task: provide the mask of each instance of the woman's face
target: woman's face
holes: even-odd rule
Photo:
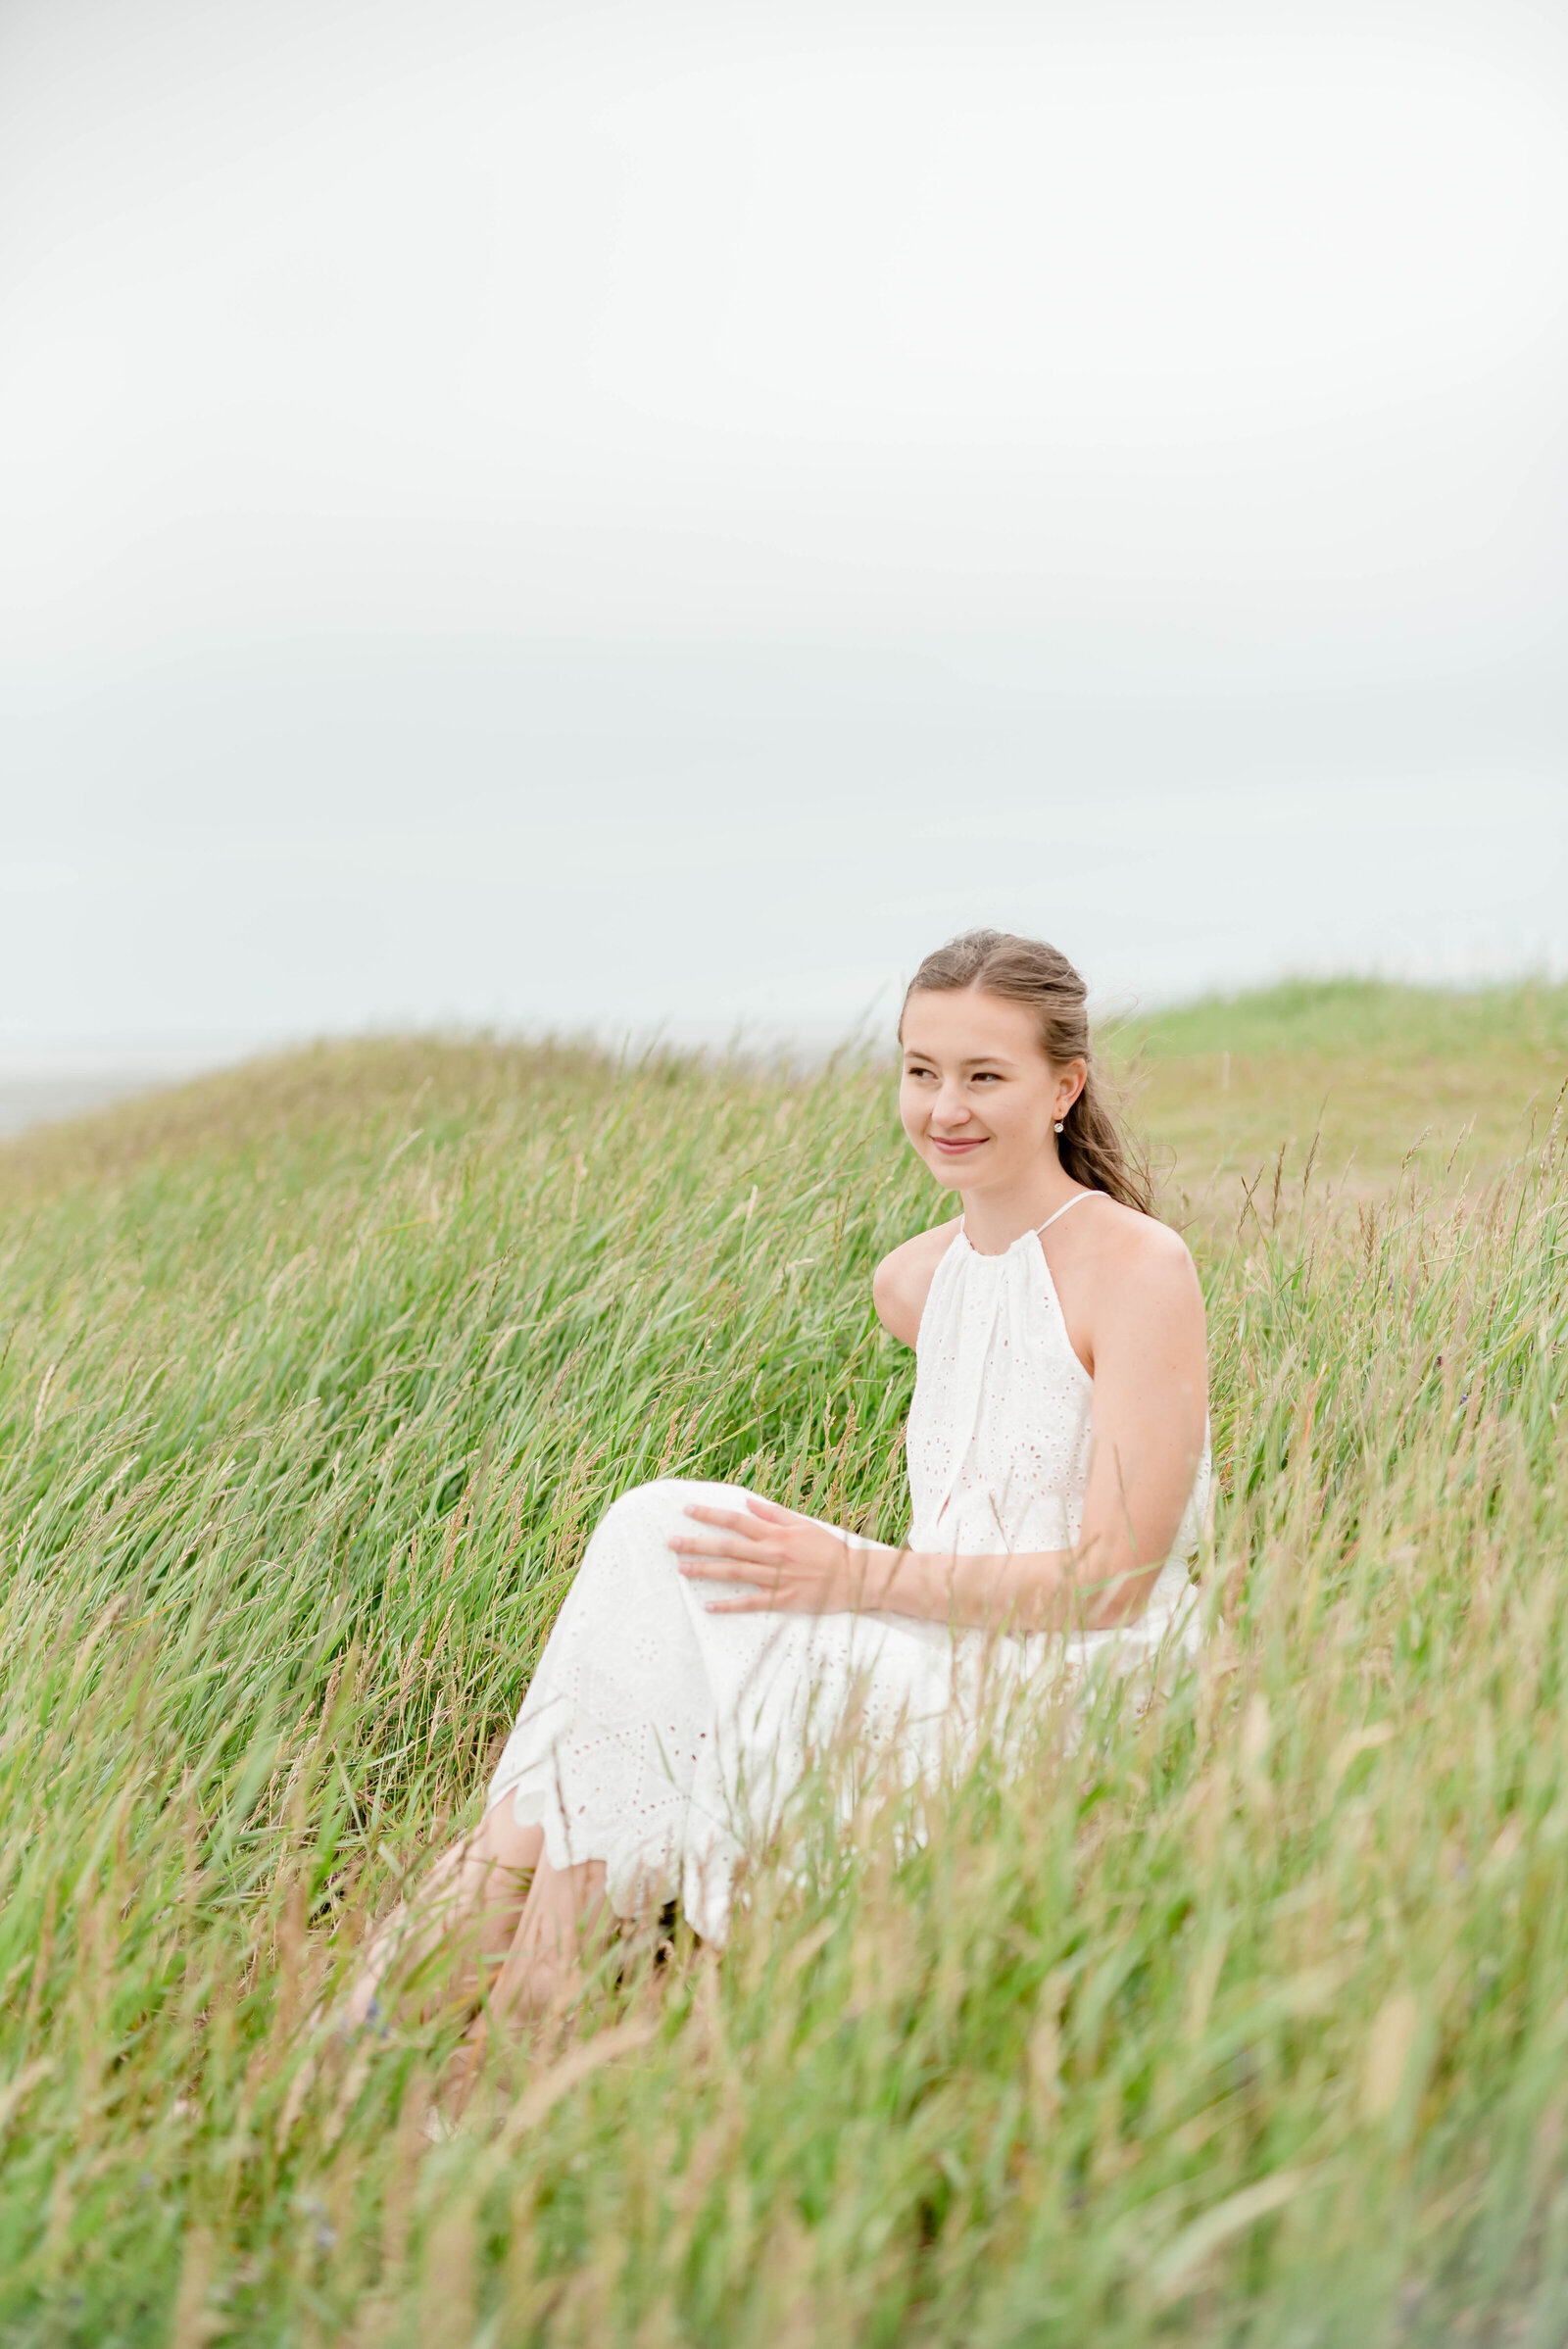
[[[937,1180],[950,1189],[967,1191],[1026,1185],[1038,1175],[1042,1158],[1055,1156],[1054,1125],[1082,1090],[1086,1069],[1081,1058],[1058,1067],[1048,1058],[1039,1042],[1036,1016],[1027,1005],[973,989],[914,992],[904,1014],[900,1110],[905,1132]]]

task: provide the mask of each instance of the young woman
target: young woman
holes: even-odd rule
[[[903,1006],[900,1109],[907,1140],[963,1212],[899,1247],[877,1268],[872,1295],[885,1327],[918,1355],[906,1448],[913,1520],[906,1544],[892,1548],[829,1527],[737,1488],[673,1479],[627,1492],[595,1532],[492,1781],[484,1819],[373,1941],[350,2002],[351,2021],[370,2017],[388,1965],[421,1957],[461,1923],[499,1960],[490,2012],[541,2011],[578,1981],[585,1937],[677,1896],[700,1934],[722,1943],[739,1858],[773,1823],[815,1750],[837,1736],[892,1761],[906,1779],[936,1774],[1003,1670],[1010,1688],[1134,1667],[1196,1641],[1196,1594],[1189,1579],[1208,1480],[1204,1314],[1196,1271],[1182,1240],[1155,1219],[1094,1077],[1082,979],[1051,946],[983,930],[956,940],[922,962]]]

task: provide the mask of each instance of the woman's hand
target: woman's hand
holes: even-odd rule
[[[880,1545],[853,1545],[838,1534],[798,1512],[753,1497],[742,1511],[692,1504],[685,1515],[715,1532],[710,1539],[681,1535],[671,1541],[683,1576],[694,1581],[753,1586],[752,1594],[705,1601],[710,1612],[786,1611],[818,1614],[852,1611],[877,1603],[876,1587],[884,1581],[896,1554]]]

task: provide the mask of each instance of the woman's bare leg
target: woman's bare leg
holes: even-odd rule
[[[485,2009],[475,2018],[454,2062],[447,2088],[449,2111],[461,2111],[478,2071],[492,2028],[511,2020],[538,2018],[566,2006],[583,1985],[589,1964],[609,1944],[616,1925],[605,1896],[605,1864],[594,1860],[557,1871],[541,1853],[506,1957],[493,1983]]]
[[[506,1958],[491,1991],[491,2010],[497,2015],[538,2016],[570,1998],[582,1986],[588,1966],[609,1944],[615,1927],[606,1899],[606,1867],[595,1859],[560,1871],[540,1857]]]
[[[347,2002],[344,2018],[352,2028],[368,2020],[390,1965],[413,1969],[430,1956],[442,1941],[462,1929],[473,1928],[477,1954],[509,1952],[526,1906],[524,1878],[539,1869],[543,1848],[542,1830],[517,1824],[511,1798],[505,1795],[485,1816],[473,1833],[447,1850],[369,1941]]]

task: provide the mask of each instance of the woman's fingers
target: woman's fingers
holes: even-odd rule
[[[792,1556],[799,1540],[795,1527],[811,1526],[813,1539],[820,1540],[821,1530],[796,1512],[750,1495],[743,1511],[697,1503],[687,1504],[683,1514],[700,1526],[713,1529],[713,1538],[705,1540],[683,1534],[672,1536],[668,1544],[685,1579],[750,1587],[744,1595],[704,1601],[706,1611],[720,1613],[789,1611],[801,1607],[819,1612],[823,1602],[809,1561]],[[805,1588],[798,1587],[800,1572],[806,1575]]]
[[[702,1524],[709,1525],[749,1538],[756,1538],[756,1519],[750,1512],[722,1509],[704,1504],[689,1504],[684,1511],[685,1515]]]
[[[738,1583],[753,1586],[744,1595],[705,1600],[705,1611],[719,1613],[750,1612],[776,1612],[791,1607],[791,1596],[784,1591],[779,1569],[749,1568],[740,1561],[717,1561],[701,1565],[683,1564],[679,1570],[685,1579],[734,1586]]]
[[[729,1541],[702,1541],[692,1537],[676,1537],[667,1544],[679,1558],[720,1558],[740,1556],[761,1565],[777,1563],[777,1552],[771,1543],[733,1538]]]
[[[741,1581],[770,1588],[777,1584],[782,1570],[775,1564],[761,1560],[751,1560],[712,1553],[703,1556],[683,1556],[679,1562],[679,1572],[689,1579],[728,1582]]]
[[[750,1513],[770,1523],[779,1524],[802,1524],[811,1522],[799,1512],[768,1501],[759,1496],[753,1495],[748,1497],[747,1508]]]

